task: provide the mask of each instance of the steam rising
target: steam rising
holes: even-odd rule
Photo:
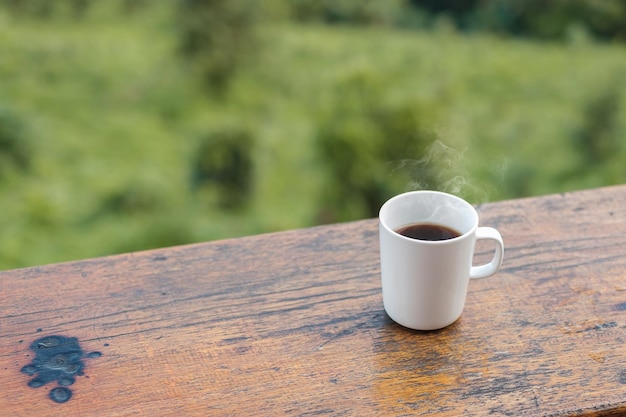
[[[466,155],[466,149],[459,151],[436,139],[426,151],[424,157],[418,160],[405,160],[393,162],[392,172],[401,173],[409,177],[407,191],[418,190],[438,190],[462,197],[473,203],[478,204],[489,201],[489,189],[494,189],[484,184],[479,184],[477,180],[471,179],[466,163],[471,160]],[[494,166],[500,178],[508,166],[505,158],[500,158]]]

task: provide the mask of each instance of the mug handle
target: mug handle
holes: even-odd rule
[[[491,261],[487,264],[471,267],[470,276],[471,279],[480,278],[485,278],[495,274],[502,264],[504,251],[504,247],[502,238],[499,232],[495,229],[491,227],[478,227],[476,230],[476,240],[484,239],[495,240],[496,244],[494,256]]]

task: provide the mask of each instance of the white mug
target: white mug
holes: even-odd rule
[[[459,318],[464,308],[469,279],[487,277],[495,274],[502,264],[504,249],[502,237],[496,229],[489,227],[479,227],[478,213],[471,204],[456,196],[436,191],[414,191],[397,195],[384,203],[380,210],[379,219],[380,256],[383,302],[387,314],[397,323],[414,330],[434,330],[448,326]],[[403,236],[398,230],[413,224],[439,225],[454,230],[458,236],[443,240],[424,240]],[[495,242],[495,253],[490,263],[479,266],[472,265],[477,239],[489,239]]]

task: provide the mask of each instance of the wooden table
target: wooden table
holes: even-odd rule
[[[499,228],[507,246],[503,268],[496,276],[471,282],[466,307],[460,321],[437,332],[413,332],[391,322],[382,308],[376,219],[9,271],[0,273],[0,414],[8,416],[54,416],[371,415],[530,415],[626,415],[626,185],[572,193],[480,205],[481,224]],[[63,342],[82,352],[67,359],[85,366],[72,381],[53,380],[38,389],[27,386],[36,376],[32,364],[39,360],[38,342],[42,348]],[[57,403],[48,396],[58,387],[73,393],[69,401]],[[479,248],[476,263],[492,252],[490,247]]]

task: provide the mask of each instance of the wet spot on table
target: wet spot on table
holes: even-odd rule
[[[619,311],[625,311],[626,309],[626,302],[622,302],[614,305],[614,310]]]
[[[52,382],[56,382],[59,386],[50,390],[49,397],[57,403],[65,403],[72,397],[72,391],[67,387],[74,384],[77,376],[84,375],[84,358],[97,358],[102,356],[102,352],[91,352],[85,355],[78,342],[78,338],[54,335],[40,338],[31,343],[30,348],[35,354],[33,361],[22,368],[22,372],[33,377],[27,384],[32,388],[38,388]]]
[[[72,391],[65,387],[58,387],[51,390],[49,395],[52,400],[58,403],[62,403],[66,402],[70,399],[72,395]]]
[[[618,377],[618,381],[622,384],[626,384],[626,369],[623,369],[619,371]]]

